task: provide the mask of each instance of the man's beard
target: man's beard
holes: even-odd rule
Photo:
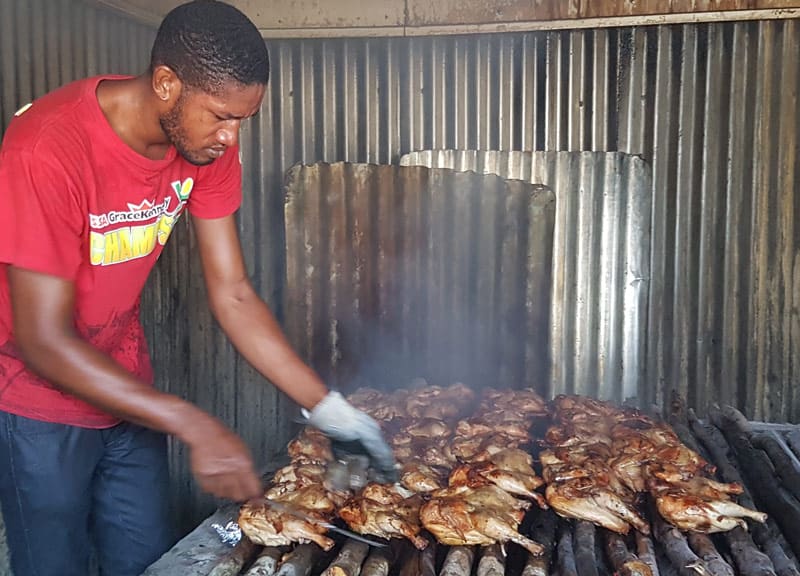
[[[204,157],[199,156],[198,152],[191,150],[188,146],[188,139],[184,128],[181,122],[181,118],[183,111],[185,94],[181,94],[172,110],[163,115],[159,119],[160,125],[164,133],[180,155],[190,163],[197,166],[201,166],[209,164],[215,159]]]

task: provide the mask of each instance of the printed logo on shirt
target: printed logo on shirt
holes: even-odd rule
[[[178,202],[174,209],[170,210],[172,198],[167,196],[159,205],[145,199],[138,204],[128,203],[128,211],[111,211],[104,214],[90,214],[90,261],[93,266],[105,266],[123,263],[150,255],[157,245],[165,245],[190,195],[193,185],[193,180],[189,178],[183,181],[177,180],[171,183],[171,188],[177,197]],[[134,223],[147,222],[142,224],[121,227],[103,232],[94,231],[118,224]]]

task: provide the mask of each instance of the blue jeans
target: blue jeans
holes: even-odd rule
[[[43,422],[0,412],[0,499],[11,555],[12,568],[16,576],[87,576],[91,549],[93,544],[103,576],[137,576],[174,544],[168,509],[168,475],[165,435],[126,422],[111,428],[97,430]]]

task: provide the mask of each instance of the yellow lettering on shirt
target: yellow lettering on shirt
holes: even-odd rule
[[[125,227],[102,234],[94,231],[90,231],[90,261],[92,265],[101,265],[105,266],[122,263],[139,258],[145,257],[152,253],[156,246],[156,238],[161,244],[162,226],[162,218],[156,223],[129,227]],[[165,232],[168,237],[171,225]]]

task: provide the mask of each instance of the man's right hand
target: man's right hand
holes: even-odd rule
[[[240,438],[214,418],[209,418],[192,426],[193,431],[185,440],[190,450],[190,459],[191,469],[201,489],[217,497],[240,502],[261,496],[264,492],[249,450]]]

